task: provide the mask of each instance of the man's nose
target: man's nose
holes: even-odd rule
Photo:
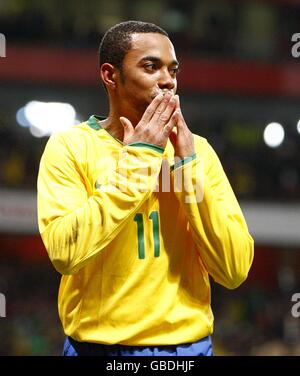
[[[171,76],[169,71],[167,69],[162,71],[160,75],[159,84],[160,89],[165,89],[170,90],[174,89],[175,85],[175,81],[174,77]]]

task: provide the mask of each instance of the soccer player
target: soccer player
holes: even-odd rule
[[[176,91],[179,66],[173,45],[164,30],[153,24],[136,21],[128,21],[116,25],[107,31],[100,44],[100,74],[109,99],[109,113],[107,117],[92,115],[87,121],[50,137],[41,160],[38,181],[38,217],[40,233],[53,265],[62,275],[58,298],[59,314],[66,337],[63,355],[212,355],[213,314],[211,309],[210,278],[229,289],[237,288],[246,278],[253,259],[253,240],[249,234],[244,217],[216,153],[205,139],[191,133],[184,119]]]

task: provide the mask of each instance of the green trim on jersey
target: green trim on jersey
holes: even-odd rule
[[[124,145],[124,143],[120,140],[111,135],[107,130],[100,125],[98,121],[104,120],[107,119],[103,116],[96,115],[92,115],[86,122],[91,128],[97,131],[101,129],[102,129],[108,133],[113,139],[119,143],[119,144]]]
[[[194,153],[194,154],[188,157],[186,157],[183,159],[177,162],[172,166],[171,167],[171,171],[172,171],[186,164],[195,159],[196,159],[196,153]]]
[[[160,147],[156,145],[143,142],[134,142],[129,144],[128,145],[128,146],[145,147],[147,147],[153,150],[160,152],[162,155],[164,151],[164,148]]]
[[[93,114],[86,122],[90,127],[97,131],[101,129],[102,129],[102,128],[98,122],[95,116]]]

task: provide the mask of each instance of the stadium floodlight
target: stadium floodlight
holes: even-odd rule
[[[28,127],[32,135],[36,137],[41,137],[48,136],[59,131],[64,130],[77,123],[76,116],[76,112],[74,108],[71,104],[58,102],[43,102],[34,100],[29,102],[23,107],[18,110],[16,117],[19,124],[24,127]]]
[[[297,130],[300,135],[300,120],[299,118],[297,125]]]
[[[6,57],[6,38],[4,34],[0,33],[0,57]]]
[[[285,135],[284,129],[282,125],[278,123],[274,122],[272,122],[266,126],[263,136],[265,142],[268,147],[274,148],[279,147],[282,143],[284,139]]]

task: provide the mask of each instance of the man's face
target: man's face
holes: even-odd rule
[[[127,112],[134,112],[138,117],[142,115],[155,96],[161,92],[171,91],[174,95],[176,93],[177,83],[176,77],[178,70],[178,64],[173,46],[169,39],[165,36],[157,33],[140,33],[132,35],[132,47],[127,53],[123,61],[122,69],[124,80],[120,77],[118,87],[118,98],[121,103],[121,108]]]

